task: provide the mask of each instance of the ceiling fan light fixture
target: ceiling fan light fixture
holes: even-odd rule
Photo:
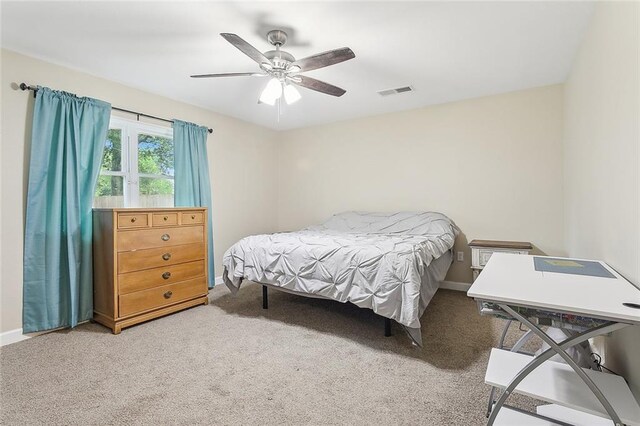
[[[274,105],[276,100],[279,99],[282,95],[283,90],[281,82],[276,78],[272,78],[267,84],[260,96],[260,102],[265,103],[270,105]]]
[[[289,84],[287,84],[284,88],[284,96],[285,100],[288,105],[292,104],[296,102],[301,98],[301,94],[300,93],[293,85]]]
[[[265,104],[270,106],[274,106],[277,100],[278,99],[266,99],[260,98],[258,102],[258,104]]]

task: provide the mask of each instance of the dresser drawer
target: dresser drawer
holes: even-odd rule
[[[148,214],[142,213],[125,213],[127,214],[120,213],[118,216],[118,229],[137,228],[144,228],[149,226],[148,219]]]
[[[183,225],[196,224],[200,224],[204,223],[204,215],[202,211],[197,211],[192,212],[182,212],[181,215],[181,222]]]
[[[120,231],[118,233],[117,251],[127,251],[139,249],[145,249],[204,242],[204,232],[202,226],[186,226],[184,227],[147,229]]]
[[[121,252],[118,253],[118,274],[149,269],[157,267],[168,266],[191,261],[205,259],[205,247],[203,243],[192,244],[140,250]]]
[[[123,317],[145,311],[159,308],[185,300],[204,295],[208,292],[204,277],[194,279],[135,292],[119,296],[119,317]]]
[[[168,213],[154,213],[152,217],[152,223],[154,227],[162,226],[177,225],[178,223],[178,213],[172,213],[166,212]]]
[[[203,259],[197,261],[150,269],[122,274],[119,274],[119,294],[124,294],[161,286],[198,277],[205,275],[205,264]]]

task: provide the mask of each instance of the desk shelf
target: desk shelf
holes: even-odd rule
[[[515,392],[565,407],[593,415],[608,418],[607,413],[590,390],[569,365],[548,360],[529,374],[516,388]],[[622,377],[616,375],[585,369],[586,373],[604,394],[625,424],[640,426],[640,407],[634,398],[628,386]],[[499,388],[505,389],[513,377],[529,363],[533,357],[527,355],[494,348],[491,353],[485,377],[486,383]]]
[[[547,405],[542,405],[537,407],[536,413],[544,416],[571,424],[594,426],[614,426],[613,421],[597,416],[595,416],[568,408],[555,404],[549,404]]]
[[[558,424],[517,411],[505,406],[500,411],[494,423],[494,426],[556,426]]]

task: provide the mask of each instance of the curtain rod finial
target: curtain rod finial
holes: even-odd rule
[[[29,89],[29,86],[23,82],[21,84],[20,82],[19,88],[24,91]]]

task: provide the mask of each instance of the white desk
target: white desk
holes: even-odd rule
[[[532,256],[495,253],[467,294],[481,303],[488,302],[498,310],[500,315],[519,321],[549,345],[550,349],[535,357],[530,357],[514,352],[494,350],[485,379],[491,385],[505,390],[491,411],[488,425],[499,424],[499,412],[512,392],[528,394],[547,401],[584,412],[611,418],[616,425],[640,425],[640,409],[623,379],[613,380],[612,375],[596,371],[582,369],[566,354],[565,350],[598,335],[604,334],[632,325],[640,325],[640,310],[622,304],[625,303],[640,304],[640,290],[627,281],[604,263],[599,262],[616,277],[608,278],[535,271]],[[523,307],[542,312],[563,314],[567,318],[577,316],[595,319],[593,326],[573,335],[562,342],[556,343],[539,327],[531,317],[523,313]],[[556,353],[564,359],[566,368],[549,360]],[[512,365],[512,370],[507,376],[503,374],[508,365]],[[562,374],[549,375],[549,371],[562,371]],[[568,424],[557,420],[555,424]],[[539,368],[544,362],[545,368]]]

